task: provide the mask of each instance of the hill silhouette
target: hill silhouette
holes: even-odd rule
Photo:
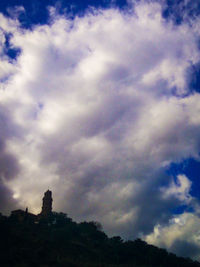
[[[12,211],[10,216],[6,217],[0,213],[0,266],[7,267],[30,267],[34,266],[46,267],[50,266],[59,267],[81,267],[110,266],[155,267],[200,267],[200,263],[187,259],[179,257],[162,249],[158,248],[139,239],[132,241],[123,241],[120,236],[116,236],[109,238],[102,230],[101,224],[97,222],[85,222],[77,223],[70,218],[64,213],[52,212],[52,204],[53,200],[51,191],[47,189],[42,200],[42,211],[37,215],[28,212],[28,208],[25,210],[18,210]]]
[[[86,222],[76,223],[64,213],[51,212],[48,216],[41,216],[35,220],[36,217],[32,216],[26,211],[23,216],[19,216],[19,211],[13,213],[8,217],[0,215],[0,266],[12,266],[16,267],[35,266],[47,267],[48,266],[92,266],[120,266],[145,267],[149,266],[156,267],[191,267],[200,266],[200,263],[187,259],[179,257],[162,249],[158,248],[139,239],[132,241],[123,241],[121,237],[117,236],[110,238],[103,232],[100,223],[96,222]]]

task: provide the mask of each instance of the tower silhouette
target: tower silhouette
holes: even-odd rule
[[[41,215],[46,216],[50,215],[52,211],[52,203],[53,201],[52,196],[52,192],[49,190],[48,190],[44,193],[43,202],[42,208]]]

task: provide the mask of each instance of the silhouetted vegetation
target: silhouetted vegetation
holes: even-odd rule
[[[101,225],[97,222],[88,222],[76,223],[64,213],[57,213],[53,212],[51,216],[38,218],[33,216],[25,216],[21,219],[15,215],[7,217],[0,215],[0,266],[15,266],[19,267],[32,266],[60,266],[111,266],[121,266],[144,267],[148,266],[157,267],[190,267],[200,266],[200,263],[187,259],[179,257],[164,250],[148,244],[140,239],[133,241],[124,241],[118,236],[110,238],[102,231]]]

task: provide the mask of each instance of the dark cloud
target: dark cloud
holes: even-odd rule
[[[195,258],[199,253],[199,247],[198,245],[193,243],[194,242],[189,242],[186,240],[175,240],[171,247],[171,251],[173,251],[178,256],[188,257]]]
[[[15,209],[20,207],[16,200],[13,199],[13,194],[12,190],[8,190],[10,189],[3,184],[1,180],[0,185],[0,212],[1,212],[6,215],[10,213],[10,211]]]
[[[13,199],[13,193],[11,189],[10,190],[8,186],[6,186],[7,182],[8,182],[14,179],[19,174],[20,170],[20,169],[17,158],[13,155],[7,151],[7,147],[6,142],[11,138],[15,136],[19,135],[18,128],[20,128],[13,124],[12,125],[12,120],[8,111],[6,108],[0,107],[0,211],[4,213],[8,213],[11,209],[14,209],[17,205],[17,201]]]

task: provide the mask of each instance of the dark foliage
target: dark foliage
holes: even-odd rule
[[[0,266],[12,266],[16,267],[35,266],[75,266],[126,266],[139,267],[152,266],[167,267],[171,266],[176,267],[200,267],[200,263],[193,261],[189,259],[181,258],[164,250],[148,244],[140,239],[133,241],[124,241],[118,236],[110,238],[102,231],[101,225],[97,222],[88,222],[76,223],[64,213],[53,213],[48,217],[36,217],[27,216],[20,219],[16,216],[12,215],[8,217],[0,215]]]

